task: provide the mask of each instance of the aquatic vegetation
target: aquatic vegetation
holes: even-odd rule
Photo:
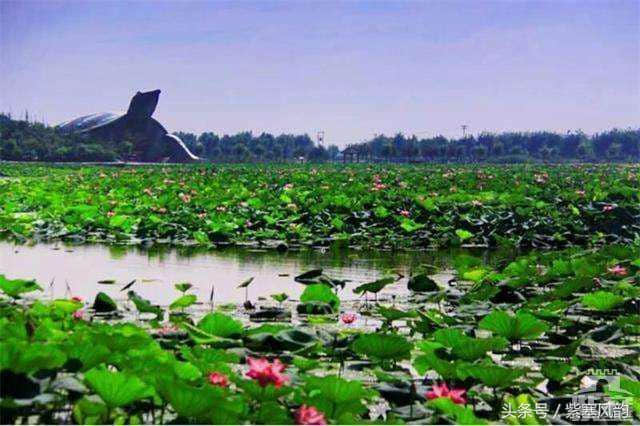
[[[632,243],[640,232],[640,170],[637,165],[513,165],[509,166],[459,165],[219,165],[184,167],[52,167],[23,164],[2,164],[0,173],[11,177],[0,180],[0,235],[15,239],[98,241],[113,243],[143,243],[164,242],[180,245],[212,246],[238,244],[273,246],[281,250],[300,245],[325,246],[339,244],[364,247],[419,248],[467,245],[552,248],[599,243]],[[611,264],[611,274],[623,274],[625,266]]]
[[[70,298],[51,300],[41,295],[39,283],[0,276],[0,372],[2,383],[0,404],[3,423],[22,423],[26,420],[51,423],[347,424],[371,423],[455,423],[459,424],[576,422],[572,398],[592,398],[592,403],[618,409],[617,424],[640,420],[640,345],[640,245],[631,244],[550,251],[535,251],[491,265],[469,255],[454,259],[453,279],[442,282],[434,265],[419,265],[409,277],[388,276],[394,286],[414,287],[402,295],[379,291],[377,301],[366,300],[362,288],[350,295],[322,271],[309,271],[295,277],[304,290],[299,301],[283,297],[258,299],[254,311],[240,306],[211,306],[192,302],[191,285],[176,284],[181,296],[169,306],[159,306],[130,290],[114,300],[99,292],[93,302]],[[270,310],[290,315],[252,321],[255,312]],[[320,314],[297,308],[313,303],[329,309]],[[416,276],[425,283],[436,282],[436,286],[416,286]],[[626,269],[624,274],[610,272],[616,266]],[[248,284],[236,289],[243,293]]]

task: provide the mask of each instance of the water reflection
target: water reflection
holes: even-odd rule
[[[173,248],[161,246],[150,248],[123,246],[85,245],[74,246],[58,244],[15,245],[8,242],[0,242],[0,273],[12,278],[35,278],[43,287],[53,280],[55,285],[42,296],[64,297],[68,284],[74,295],[92,300],[98,290],[118,298],[126,297],[119,290],[125,283],[137,278],[134,290],[154,303],[167,304],[180,295],[172,286],[179,282],[191,282],[195,287],[194,292],[202,302],[208,299],[213,284],[217,302],[240,302],[244,300],[244,291],[235,287],[250,276],[256,277],[249,291],[250,299],[283,292],[296,299],[305,288],[294,281],[293,277],[309,269],[322,268],[330,277],[351,280],[341,294],[346,299],[354,298],[352,289],[358,285],[378,278],[391,268],[407,276],[419,264],[427,263],[447,269],[451,264],[452,258],[461,253],[481,256],[487,264],[513,258],[514,252],[504,252],[456,249],[435,251],[390,252],[384,251],[356,251],[345,248],[335,248],[322,251],[309,249],[282,253],[274,250],[259,250],[233,247],[209,251],[199,248]],[[406,292],[406,281],[402,280],[388,289],[394,292]],[[99,280],[115,280],[117,285],[98,285]]]

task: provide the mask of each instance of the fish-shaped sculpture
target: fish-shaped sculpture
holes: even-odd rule
[[[168,133],[166,129],[152,117],[157,105],[161,91],[154,90],[147,92],[138,92],[132,97],[127,113],[100,113],[84,116],[59,125],[60,130],[67,133],[85,134],[89,137],[101,141],[118,142],[127,141],[133,143],[133,160],[141,162],[162,162],[183,163],[196,162],[201,159],[191,153],[179,137]]]

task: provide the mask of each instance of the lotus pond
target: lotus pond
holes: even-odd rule
[[[611,165],[587,166],[253,166],[106,168],[0,164],[0,231],[6,242],[0,243],[0,412],[2,423],[345,424],[488,424],[638,423],[640,412],[640,234],[637,166]]]
[[[551,248],[600,243],[630,243],[640,234],[640,165],[489,166],[289,165],[245,165],[174,167],[53,167],[17,164],[0,165],[0,220],[0,234],[10,239],[65,240],[152,244],[157,243],[209,246],[244,244],[281,247],[307,245],[325,247],[334,244],[372,248],[418,248],[469,245]]]

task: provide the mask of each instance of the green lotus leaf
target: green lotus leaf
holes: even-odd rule
[[[519,310],[515,315],[511,315],[504,311],[496,310],[482,319],[478,325],[480,328],[492,331],[498,335],[506,338],[511,341],[524,340],[528,340],[536,338],[548,330],[548,325],[543,321],[539,320],[534,316],[528,313]]]
[[[279,293],[277,294],[273,294],[272,293],[271,298],[280,303],[281,303],[287,300],[290,297],[285,293]]]
[[[184,295],[176,299],[171,303],[169,307],[171,310],[182,309],[186,308],[192,305],[197,302],[197,297],[196,295],[188,294],[189,295]]]
[[[419,355],[413,359],[413,366],[419,374],[424,375],[428,370],[433,370],[437,373],[444,379],[450,380],[451,379],[457,379],[458,375],[457,371],[461,361],[449,361],[439,358],[436,354],[434,350],[429,350],[423,355]]]
[[[324,413],[330,419],[340,419],[347,415],[357,418],[361,415],[367,412],[366,402],[376,395],[375,391],[365,389],[361,381],[353,380],[346,380],[330,374],[329,376],[321,377],[310,376],[306,378],[304,385],[306,396],[304,400],[306,404],[314,406],[320,411]]]
[[[114,300],[105,293],[99,292],[96,296],[93,305],[93,309],[97,312],[101,313],[112,312],[117,311],[117,306]]]
[[[259,405],[260,407],[255,415],[256,420],[256,424],[260,424],[271,425],[275,424],[279,425],[292,424],[291,416],[288,410],[276,401],[267,401]]]
[[[198,323],[197,328],[210,335],[225,338],[240,338],[244,330],[242,323],[230,316],[217,312],[206,314]]]
[[[186,282],[182,283],[178,283],[174,285],[174,286],[178,291],[183,293],[187,291],[193,287],[194,286],[190,283]]]
[[[386,321],[391,322],[402,319],[409,319],[418,317],[418,313],[414,310],[405,311],[397,309],[393,307],[386,307],[380,304],[377,308],[377,313],[384,317]]]
[[[498,337],[481,339],[469,337],[463,334],[460,330],[449,328],[437,330],[434,334],[434,340],[451,349],[451,353],[457,358],[467,361],[472,361],[484,357],[487,352],[504,349],[508,345],[508,341],[504,338]]]
[[[85,373],[85,381],[88,386],[99,395],[106,405],[113,408],[125,406],[139,400],[151,397],[154,393],[152,388],[137,377],[126,373],[115,371],[110,371],[98,369],[93,369]]]
[[[43,290],[34,280],[28,280],[16,279],[12,280],[8,279],[3,275],[0,275],[0,290],[7,295],[13,298],[19,298],[21,294],[27,293],[39,290]]]
[[[50,370],[58,368],[65,364],[67,357],[58,345],[45,343],[29,343],[12,339],[0,343],[0,369],[7,369],[17,373],[34,373],[43,370]]]
[[[427,406],[448,417],[453,420],[455,424],[462,425],[480,425],[487,424],[486,420],[476,417],[472,409],[455,403],[450,398],[444,397],[440,397],[428,402]]]
[[[414,346],[405,337],[393,334],[387,334],[371,333],[369,334],[362,334],[358,336],[351,346],[352,350],[357,353],[378,360],[397,360],[409,358],[410,352]]]
[[[526,373],[526,371],[522,369],[502,367],[494,364],[486,364],[467,364],[459,366],[457,372],[459,377],[464,380],[467,377],[472,377],[479,380],[488,387],[495,388],[502,388],[510,386],[514,383],[514,381]]]
[[[238,284],[237,288],[246,288],[253,282],[254,278],[255,277],[251,277],[243,281],[239,286]]]
[[[484,268],[475,268],[464,272],[462,275],[462,279],[467,281],[471,281],[475,283],[481,282],[490,272],[490,271]]]
[[[440,289],[437,283],[431,278],[426,274],[419,274],[411,277],[408,281],[407,287],[410,291],[417,292],[427,292],[436,291]]]
[[[304,303],[300,303],[296,306],[296,310],[299,314],[316,315],[325,315],[332,314],[334,311],[331,305],[327,303],[319,302],[308,302]]]
[[[561,382],[569,371],[571,371],[571,365],[567,363],[551,361],[547,361],[542,365],[541,369],[541,373],[547,378],[554,381]]]
[[[365,283],[353,289],[353,292],[357,294],[362,294],[367,292],[372,293],[378,293],[388,285],[394,283],[397,278],[389,276],[377,280],[372,282]]]
[[[164,379],[159,381],[158,391],[180,417],[184,419],[193,419],[199,423],[237,424],[240,416],[248,408],[240,397],[231,396],[226,388],[207,385],[200,387],[193,386],[177,381]]]
[[[599,311],[608,311],[613,309],[621,304],[625,301],[624,297],[610,292],[604,291],[596,291],[596,292],[587,294],[582,297],[581,303],[586,306]]]
[[[64,299],[58,299],[51,302],[51,305],[55,310],[59,310],[65,314],[71,314],[81,308],[84,305],[80,302],[74,300]]]
[[[300,301],[304,303],[309,302],[320,302],[329,304],[336,313],[339,308],[340,304],[340,300],[336,294],[331,290],[331,288],[324,284],[312,284],[307,286],[303,292],[300,297]]]
[[[133,302],[137,310],[141,313],[151,313],[155,314],[158,318],[162,316],[163,311],[161,307],[157,305],[153,305],[150,301],[140,296],[136,293],[131,290],[127,293],[129,299]]]
[[[463,240],[463,242],[473,237],[475,235],[474,234],[466,230],[462,229],[457,229],[455,232],[455,233],[462,242]]]
[[[95,367],[108,360],[111,351],[104,345],[96,342],[87,335],[76,333],[63,343],[64,350],[68,358],[78,360],[82,365],[81,370],[86,371]]]
[[[107,421],[108,414],[108,408],[96,395],[90,395],[88,396],[84,396],[75,403],[72,410],[73,416],[77,424],[101,424]]]
[[[305,284],[316,283],[318,279],[322,276],[323,270],[321,269],[315,269],[303,273],[293,278],[297,282],[299,282]]]

